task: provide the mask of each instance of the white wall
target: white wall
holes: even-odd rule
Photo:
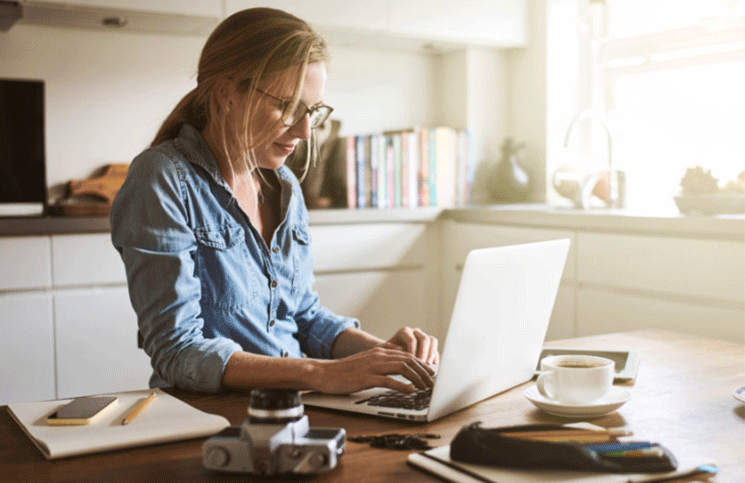
[[[179,99],[195,85],[197,63],[205,37],[159,35],[52,28],[16,25],[9,32],[0,32],[0,77],[43,79],[46,85],[47,182],[51,186],[76,178],[86,177],[105,163],[128,162],[148,144],[161,122]],[[343,121],[342,134],[363,134],[385,130],[436,124],[440,119],[436,81],[439,75],[439,57],[431,54],[333,47],[325,100],[335,108],[334,117]]]

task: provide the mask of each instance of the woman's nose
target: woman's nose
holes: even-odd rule
[[[309,113],[306,113],[299,122],[291,127],[291,132],[294,136],[304,140],[308,140],[311,135],[311,124],[310,117]]]

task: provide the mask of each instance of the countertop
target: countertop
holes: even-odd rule
[[[726,239],[745,241],[745,215],[682,215],[676,210],[649,212],[627,209],[599,209],[580,210],[569,208],[552,207],[544,204],[502,204],[504,205],[475,206],[451,209],[431,208],[311,210],[310,215],[311,225],[357,224],[406,222],[411,223],[431,223],[441,219],[467,223],[493,223],[519,226],[611,232]],[[71,217],[42,216],[38,217],[10,217],[0,218],[0,236],[21,236],[90,233],[104,233],[110,230],[109,219],[105,216]]]

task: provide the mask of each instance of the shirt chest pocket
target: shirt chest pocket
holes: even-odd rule
[[[234,307],[241,304],[240,300],[254,291],[252,287],[252,277],[248,276],[252,268],[248,258],[244,229],[237,225],[228,225],[220,227],[210,227],[198,228],[194,231],[197,242],[197,251],[195,255],[195,275],[199,277],[202,288],[202,297],[212,304],[223,307]]]

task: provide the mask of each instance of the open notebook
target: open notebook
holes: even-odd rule
[[[54,459],[99,452],[207,436],[217,433],[230,425],[226,418],[201,411],[158,389],[144,390],[110,394],[117,397],[116,406],[90,425],[76,426],[51,426],[46,424],[46,417],[71,400],[59,400],[14,404],[8,406],[11,415],[47,459]],[[122,420],[134,407],[151,393],[156,393],[155,399],[130,424],[122,425]]]

